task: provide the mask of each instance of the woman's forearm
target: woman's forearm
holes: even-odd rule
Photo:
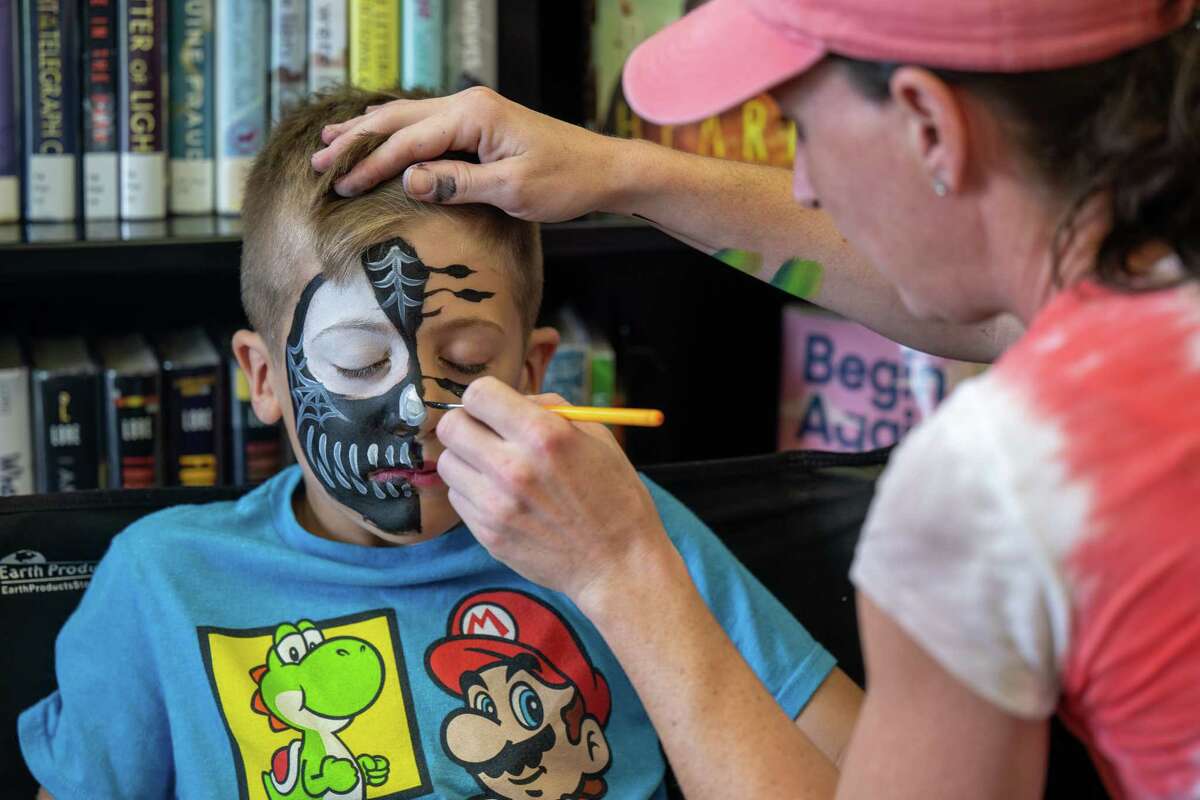
[[[620,585],[590,586],[577,601],[605,638],[633,684],[654,725],[680,785],[689,800],[726,800],[737,797],[833,798],[836,789],[837,767],[778,705],[745,662],[703,602],[677,552],[667,548],[640,562],[638,572]]]
[[[731,250],[749,251],[749,257],[741,256],[743,269],[764,280],[775,278],[783,264],[805,273],[800,281],[774,280],[782,289],[862,324],[894,340],[929,353],[972,361],[993,361],[1023,330],[1016,318],[997,318],[982,324],[964,325],[915,318],[905,307],[895,289],[843,238],[823,211],[807,209],[793,199],[789,170],[698,156],[639,141],[620,141],[612,158],[613,171],[601,204],[603,210],[644,218],[689,245],[715,256]]]

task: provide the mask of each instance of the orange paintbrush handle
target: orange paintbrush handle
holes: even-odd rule
[[[592,422],[611,425],[641,427],[660,427],[664,421],[663,411],[652,409],[599,407],[568,406],[547,406],[548,410],[573,421]]]

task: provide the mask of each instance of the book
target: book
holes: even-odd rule
[[[80,91],[80,59],[78,3],[67,0],[31,0],[22,4],[22,49],[28,56],[22,59],[23,73],[24,167],[25,219],[31,222],[73,222],[78,212],[81,98]]]
[[[104,424],[104,479],[101,483],[108,488],[149,488],[159,485],[159,445],[161,427],[159,364],[147,342],[139,333],[98,340],[95,347],[102,371],[102,390],[101,405]]]
[[[190,328],[165,334],[157,343],[162,370],[162,404],[164,439],[164,484],[168,486],[212,486],[217,484],[220,476],[220,385],[221,357],[201,328]]]
[[[931,356],[896,343],[857,324],[811,306],[798,304],[785,307],[778,443],[779,450],[802,449],[842,452],[858,452],[893,446],[920,421],[931,414],[960,382],[983,371],[984,366]]]
[[[117,31],[117,0],[90,0],[83,6],[83,157],[83,211],[86,220],[111,220],[118,218],[119,204],[117,105],[118,72]]]
[[[444,9],[442,0],[403,0],[401,57],[402,55],[401,86],[406,91],[423,90],[433,93],[438,92],[442,84],[444,69],[443,47]]]
[[[238,363],[230,354],[227,358],[227,374],[229,423],[229,466],[227,483],[237,486],[258,484],[268,479],[284,466],[283,452],[285,448],[281,426],[277,424],[264,424],[256,415],[251,405],[249,383]]]
[[[245,181],[254,157],[265,140],[268,121],[267,91],[268,7],[265,0],[216,0],[214,16],[216,59],[216,201],[218,214],[240,214]]]
[[[349,0],[349,25],[350,83],[358,88],[375,91],[392,89],[399,85],[401,76],[400,48],[401,44],[401,21],[400,0]]]
[[[326,90],[347,83],[348,73],[348,15],[347,0],[310,0],[309,11],[309,35],[308,66],[309,92],[315,92]]]
[[[215,208],[214,154],[215,150],[214,117],[214,85],[213,0],[172,0],[169,16],[168,70],[169,192],[168,204],[171,214],[212,214]]]
[[[0,497],[32,493],[34,487],[33,450],[31,434],[29,370],[14,336],[0,337]]]
[[[18,101],[19,33],[17,0],[0,0],[0,223],[8,223],[20,220],[21,193],[20,174],[21,145],[19,134],[20,109]]]
[[[722,114],[692,124],[673,126],[658,126],[640,118],[631,111],[621,89],[621,73],[627,57],[639,43],[679,17],[695,3],[678,0],[595,0],[595,17],[591,35],[592,76],[595,99],[594,126],[603,132],[624,137],[650,140],[672,148],[707,156],[791,168],[796,148],[796,130],[794,122],[787,120],[769,94],[761,94]]]
[[[446,72],[443,82],[447,91],[458,91],[474,85],[485,85],[494,89],[498,88],[498,25],[496,0],[447,0],[446,15]]]
[[[271,0],[270,59],[270,117],[273,122],[278,121],[283,114],[300,103],[307,93],[307,0]]]
[[[100,424],[98,402],[98,371],[81,336],[38,340],[33,341],[31,385],[35,474],[35,490],[40,493],[94,489],[100,487]]]
[[[119,168],[120,176],[120,218],[130,220],[165,219],[167,210],[166,85],[164,77],[167,20],[165,0],[121,0],[118,18],[120,28],[118,42],[122,57],[120,104],[121,111]]]

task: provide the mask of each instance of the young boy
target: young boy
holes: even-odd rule
[[[491,558],[456,517],[435,468],[440,451],[432,402],[454,402],[473,378],[491,374],[528,393],[537,392],[558,334],[534,325],[543,281],[537,228],[486,208],[425,206],[408,200],[397,181],[350,200],[328,191],[338,169],[318,177],[308,165],[323,125],[352,116],[388,97],[347,90],[312,102],[281,120],[249,175],[244,212],[243,301],[256,332],[238,331],[233,345],[251,386],[254,410],[266,423],[283,419],[299,463],[236,502],[177,507],[149,516],[117,536],[57,643],[58,690],[20,716],[20,742],[30,770],[57,797],[296,798],[643,798],[663,796],[664,764],[651,723],[616,660],[590,624],[562,597],[529,583]],[[651,484],[658,510],[707,600],[757,674],[794,718],[834,670],[833,661],[686,508]],[[839,751],[848,728],[810,709],[824,727],[811,733],[830,754]]]

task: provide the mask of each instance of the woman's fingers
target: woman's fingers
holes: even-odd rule
[[[326,147],[315,152],[312,159],[313,168],[323,172],[331,166],[342,151],[353,142],[356,137],[365,134],[389,134],[445,111],[448,98],[432,98],[424,100],[395,100],[382,105],[368,107],[365,113],[339,123],[328,125],[323,128],[321,138]]]

